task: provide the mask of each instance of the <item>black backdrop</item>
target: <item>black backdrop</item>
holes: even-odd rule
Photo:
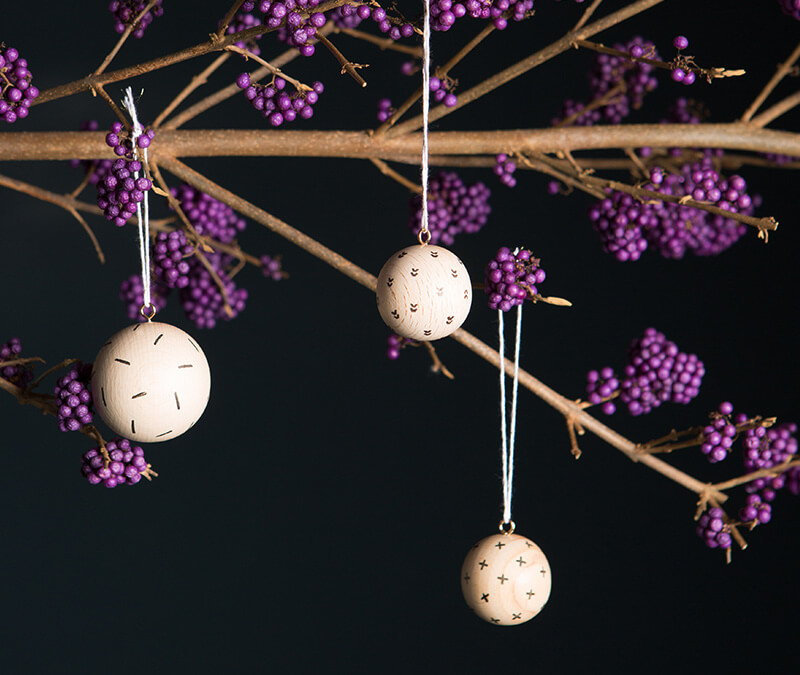
[[[193,333],[209,357],[213,377],[211,402],[201,421],[179,440],[144,448],[160,477],[136,488],[92,488],[78,475],[79,457],[92,443],[80,434],[60,434],[54,421],[6,396],[0,407],[3,605],[4,673],[336,672],[608,672],[615,668],[652,672],[745,670],[795,664],[797,499],[780,493],[772,522],[747,536],[751,546],[727,566],[694,535],[695,496],[587,435],[580,460],[572,459],[562,417],[523,390],[520,400],[514,512],[519,532],[537,541],[550,560],[555,580],[550,601],[538,618],[513,630],[493,627],[475,618],[462,602],[457,573],[470,545],[495,531],[501,507],[496,370],[451,340],[436,344],[455,381],[431,374],[424,350],[406,350],[397,363],[384,358],[386,335],[370,293],[258,225],[252,223],[239,240],[249,253],[281,253],[291,279],[275,284],[249,268],[238,279],[251,292],[243,315],[208,332],[190,326],[174,300],[158,317]],[[549,196],[542,176],[521,175],[517,189],[507,190],[486,170],[462,170],[465,181],[485,180],[493,189],[491,221],[478,235],[459,237],[453,247],[479,282],[484,264],[499,245],[526,245],[542,258],[548,277],[541,292],[571,299],[572,309],[530,305],[525,316],[522,366],[566,396],[581,397],[587,369],[622,364],[628,342],[651,325],[704,360],[708,375],[692,406],[664,406],[641,420],[617,414],[610,424],[636,441],[697,423],[723,399],[742,410],[796,421],[795,296],[798,286],[795,173],[751,170],[745,176],[781,225],[766,246],[752,233],[719,258],[666,261],[649,252],[638,263],[620,264],[602,252],[585,214],[589,198]],[[117,296],[120,280],[138,267],[135,232],[92,220],[109,261],[101,267],[79,226],[57,208],[6,191],[2,202],[3,300],[0,340],[20,336],[27,355],[90,360],[104,340],[128,322]],[[364,162],[349,160],[234,159],[190,160],[189,164],[375,273],[393,251],[409,244],[406,191]],[[665,81],[634,120],[659,120],[676,95],[706,98],[716,121],[734,120],[796,43],[800,24],[780,14],[776,2],[669,2],[597,38],[608,43],[642,33],[669,55],[672,36],[686,33],[701,64],[748,68],[747,77],[687,88]],[[106,8],[49,3],[33,22],[29,5],[6,3],[1,38],[27,56],[41,90],[89,73],[115,41]],[[292,63],[290,73],[328,85],[311,122],[295,122],[295,128],[358,129],[374,126],[375,102],[384,95],[399,103],[414,85],[396,75],[403,57],[378,54],[342,36],[336,42],[352,60],[371,63],[366,90],[358,90],[326,53]],[[436,125],[440,129],[509,128],[546,125],[565,97],[585,97],[588,55],[572,51]],[[455,73],[464,88],[551,40],[574,23],[582,7],[539,0],[535,19],[498,35]],[[119,56],[120,67],[201,41],[227,7],[168,0],[165,14]],[[112,122],[103,102],[85,94],[38,107],[12,129],[75,129],[84,118]],[[140,116],[149,121],[201,65],[192,62],[141,78]],[[71,191],[80,177],[63,162],[2,164],[1,172],[56,190]],[[195,129],[258,126],[259,118],[238,97],[188,125]],[[669,459],[705,481],[740,474],[736,458],[712,468],[694,450]],[[479,294],[464,328],[495,345],[496,319]],[[450,34],[434,34],[434,53],[448,54],[476,28],[464,19]],[[779,120],[779,127],[798,129],[795,115]],[[274,42],[262,41],[265,57],[280,51]]]

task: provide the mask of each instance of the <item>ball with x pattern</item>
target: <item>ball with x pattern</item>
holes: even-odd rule
[[[534,542],[517,534],[509,533],[489,536],[476,544],[465,557],[461,572],[461,587],[466,603],[482,619],[492,624],[510,626],[521,624],[536,616],[548,600],[551,589],[551,574],[549,564],[543,552]]]
[[[160,442],[177,437],[193,426],[203,413],[210,395],[210,371],[205,355],[194,339],[180,329],[166,323],[148,322],[126,327],[111,337],[100,350],[95,360],[92,375],[92,391],[97,411],[105,423],[116,433],[137,442]]]
[[[383,266],[377,280],[377,304],[380,315],[389,328],[402,337],[415,340],[432,341],[448,336],[460,327],[468,315],[472,299],[472,288],[469,275],[462,261],[446,248],[433,245],[414,245],[397,252]]]

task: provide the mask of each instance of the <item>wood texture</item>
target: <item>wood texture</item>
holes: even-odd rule
[[[168,324],[149,322],[126,327],[111,337],[101,348],[94,362],[92,378],[92,390],[95,408],[111,430],[123,437],[139,442],[160,442],[177,437],[193,426],[205,410],[210,395],[210,372],[206,357],[195,340],[182,330]]]

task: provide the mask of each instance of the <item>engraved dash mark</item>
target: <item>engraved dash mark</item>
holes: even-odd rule
[[[131,398],[134,399],[139,398],[146,395],[147,392],[141,392],[137,394],[132,396]]]
[[[193,364],[185,364],[177,366],[179,369],[188,368],[192,368],[193,366]]]
[[[110,340],[106,342],[103,346],[107,346],[111,344],[113,342]]]
[[[163,334],[159,334],[157,338],[155,340],[153,344],[156,345],[157,345],[159,341],[163,336],[165,334],[161,333]]]
[[[135,435],[135,420],[132,419],[131,422],[131,431],[132,435]]]
[[[126,365],[131,365],[129,361],[123,360],[124,359],[115,358],[115,361]]]
[[[177,392],[174,392],[175,399],[176,401],[177,409],[180,410],[180,404]]]
[[[105,388],[101,387],[101,396],[104,406],[104,407],[108,407],[106,401],[104,393],[104,389]]]
[[[156,435],[156,438],[158,438],[166,435],[172,433],[173,430],[169,430],[169,431]]]
[[[143,324],[137,324],[133,327],[132,332],[134,332]]]
[[[190,343],[195,349],[197,352],[201,352],[200,351],[199,347],[195,344],[191,338],[187,338]]]

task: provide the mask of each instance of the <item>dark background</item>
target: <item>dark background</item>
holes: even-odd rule
[[[436,344],[455,381],[431,374],[424,350],[406,349],[396,363],[384,357],[386,334],[370,293],[260,226],[252,223],[239,240],[248,253],[281,253],[291,278],[276,285],[251,267],[236,279],[251,292],[244,314],[207,332],[188,323],[175,300],[158,317],[194,334],[209,358],[213,378],[211,402],[198,425],[176,441],[144,447],[160,478],[131,488],[92,487],[79,476],[80,454],[93,445],[84,435],[59,433],[53,420],[3,394],[0,415],[3,603],[0,670],[10,673],[437,672],[740,672],[796,665],[798,498],[780,493],[773,507],[773,521],[746,536],[751,545],[726,567],[722,553],[707,550],[694,532],[695,495],[587,435],[579,462],[572,458],[562,417],[524,390],[520,396],[514,510],[518,531],[543,547],[555,575],[551,600],[539,616],[518,628],[496,628],[475,618],[460,598],[459,569],[470,545],[494,532],[501,512],[497,371],[451,340]],[[541,175],[521,174],[516,189],[504,188],[488,170],[462,170],[465,182],[484,181],[493,189],[491,222],[477,235],[460,235],[453,247],[477,281],[496,247],[524,245],[541,257],[548,276],[540,292],[570,298],[574,307],[527,306],[521,365],[566,396],[581,397],[587,369],[622,364],[629,341],[651,325],[705,362],[707,374],[699,396],[689,407],[666,405],[641,420],[617,413],[611,426],[638,442],[702,422],[721,400],[733,400],[737,410],[797,421],[796,295],[798,287],[796,179],[793,171],[747,170],[748,184],[782,225],[765,246],[752,232],[719,258],[667,261],[648,251],[638,263],[621,264],[603,252],[586,216],[588,196],[551,197]],[[101,267],[79,225],[58,208],[3,191],[1,237],[3,289],[0,341],[19,336],[26,355],[91,360],[101,344],[128,321],[117,295],[120,281],[138,268],[135,232],[91,219],[109,261]],[[189,161],[190,165],[376,274],[390,253],[413,242],[406,228],[408,192],[366,163],[351,160],[229,159]],[[608,44],[641,33],[670,57],[672,36],[685,33],[700,64],[747,68],[747,77],[684,88],[665,79],[631,121],[659,121],[677,95],[705,99],[715,121],[735,120],[798,41],[800,23],[781,15],[776,1],[669,2],[596,38]],[[104,2],[93,8],[49,2],[46,7],[5,3],[1,39],[21,50],[41,90],[88,74],[116,40]],[[397,75],[402,59],[341,36],[335,42],[351,60],[372,63],[361,91],[323,50],[286,68],[299,79],[322,79],[327,87],[312,120],[288,128],[373,128],[378,97],[402,101],[417,83]],[[546,126],[565,97],[586,98],[590,54],[570,52],[435,125],[439,130]],[[538,0],[536,18],[496,35],[454,72],[464,89],[556,38],[578,19],[582,6]],[[165,14],[117,57],[116,68],[197,43],[212,30],[228,4],[167,1]],[[103,101],[84,94],[36,107],[29,118],[1,131],[76,129],[83,119],[113,120]],[[140,78],[140,118],[148,121],[211,57]],[[0,172],[58,191],[70,191],[81,178],[66,162],[2,164]],[[189,124],[194,128],[258,127],[260,119],[239,96]],[[702,480],[718,481],[743,472],[738,456],[711,467],[695,448],[668,459]],[[495,345],[496,319],[479,292],[464,328]],[[433,52],[443,60],[478,29],[466,18],[447,34],[434,33]],[[240,70],[229,63],[208,88],[226,85]],[[774,127],[798,130],[796,113],[779,119]],[[261,44],[267,58],[283,49],[269,36]],[[795,78],[784,84],[774,100],[797,89]],[[607,0],[600,14],[624,4]],[[745,497],[732,493],[733,511]]]

